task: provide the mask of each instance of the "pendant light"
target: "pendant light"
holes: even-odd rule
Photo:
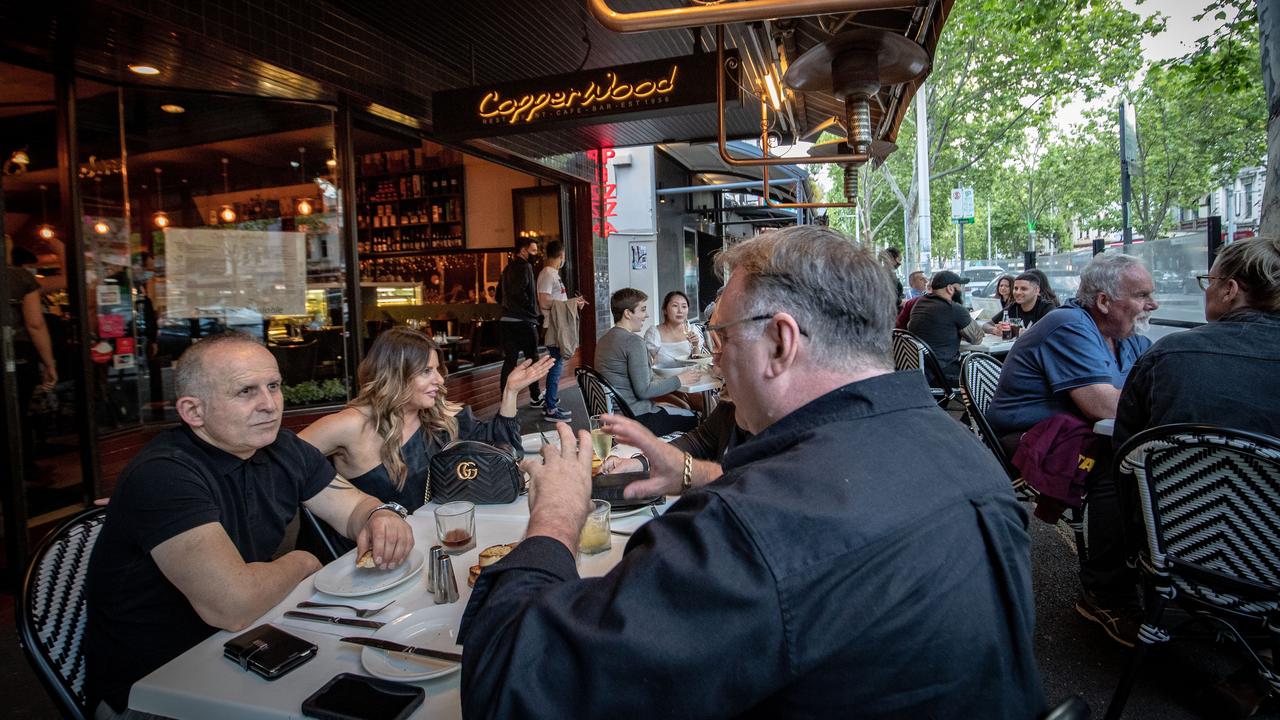
[[[169,218],[163,209],[162,173],[163,169],[157,166],[154,170],[156,178],[157,190],[157,200],[156,204],[157,210],[153,215],[153,223],[155,227],[162,230],[168,227],[171,222]]]
[[[99,235],[107,235],[111,230],[111,226],[100,216],[92,226],[95,233]],[[101,195],[101,176],[94,176],[95,188],[95,203],[100,213],[102,208]]]
[[[297,216],[309,216],[314,210],[314,206],[310,198],[305,197],[296,200],[295,205],[295,211]],[[300,158],[298,162],[301,182],[306,184],[305,155],[306,151],[305,147],[300,146],[298,150]]]
[[[238,215],[230,204],[224,204],[220,206],[218,216],[223,223],[234,223]],[[229,195],[228,167],[230,158],[224,157],[221,159],[222,169],[222,176],[224,187],[224,196]]]
[[[56,237],[56,230],[47,222],[47,210],[46,197],[47,185],[41,184],[39,188],[41,195],[41,216],[42,222],[36,232],[41,239],[50,240]]]

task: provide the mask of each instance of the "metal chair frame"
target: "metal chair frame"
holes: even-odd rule
[[[1013,465],[1004,448],[985,416],[994,395],[1002,366],[1000,361],[984,353],[969,353],[962,359],[960,377],[961,400],[966,409],[971,429],[992,452],[1005,470],[1017,495],[1024,500],[1035,501],[1040,494],[1022,478],[1020,470]],[[1069,508],[1062,520],[1072,532],[1078,556],[1084,559],[1087,547],[1084,534],[1085,519],[1083,508]]]
[[[893,357],[896,370],[918,370],[922,372],[939,407],[945,408],[957,394],[957,389],[950,386],[934,353],[928,344],[908,330],[894,329],[892,339]]]
[[[45,537],[33,553],[26,570],[15,608],[18,642],[47,692],[65,717],[82,720],[93,715],[85,691],[86,669],[83,648],[87,619],[86,580],[90,556],[106,518],[106,508],[94,507],[71,518]]]
[[[591,416],[614,412],[612,408],[616,407],[616,411],[628,418],[635,419],[635,414],[608,381],[596,370],[586,365],[582,365],[575,369],[575,376],[588,411]]]
[[[1190,612],[1193,620],[1205,620],[1244,648],[1274,692],[1280,692],[1280,677],[1261,661],[1244,639],[1244,634],[1265,635],[1275,658],[1280,658],[1280,438],[1202,424],[1173,424],[1150,429],[1131,437],[1115,456],[1114,469],[1117,480],[1134,482],[1145,536],[1140,561],[1146,612],[1131,659],[1115,690],[1105,718],[1119,718],[1143,661],[1153,645],[1171,640],[1177,630],[1162,624],[1163,612],[1171,602]]]

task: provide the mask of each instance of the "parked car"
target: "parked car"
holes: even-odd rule
[[[978,291],[983,291],[990,284],[993,290],[995,285],[991,283],[1006,273],[1004,268],[993,266],[978,266],[968,267],[960,274],[970,280],[965,292],[979,296],[991,296],[989,295],[978,295]]]

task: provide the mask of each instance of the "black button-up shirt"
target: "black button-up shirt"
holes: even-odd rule
[[[622,562],[603,578],[578,579],[572,553],[550,537],[532,537],[481,576],[463,617],[462,704],[465,717],[654,717],[1032,718],[1044,708],[1032,644],[1034,616],[1026,519],[1001,468],[970,432],[936,407],[919,372],[881,375],[842,387],[798,409],[725,454],[722,478],[689,494],[633,535]]]
[[[1165,336],[1155,343],[1131,368],[1120,398],[1113,437],[1116,448],[1134,434],[1148,428],[1171,423],[1194,422],[1213,424],[1280,437],[1280,332],[1280,315],[1244,309],[1223,314],[1218,320],[1190,330]]]

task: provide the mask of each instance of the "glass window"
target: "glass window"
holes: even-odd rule
[[[99,323],[98,335],[113,347],[113,359],[134,348],[133,387],[114,377],[111,391],[145,409],[145,420],[175,420],[172,364],[188,346],[210,335],[234,329],[262,340],[276,358],[284,380],[286,408],[347,400],[346,311],[333,110],[324,106],[166,90],[122,90],[118,110],[128,143],[121,181],[85,180],[87,237],[103,218],[111,230],[100,238],[94,265],[85,271],[92,301],[118,298],[133,314],[128,322]]]

